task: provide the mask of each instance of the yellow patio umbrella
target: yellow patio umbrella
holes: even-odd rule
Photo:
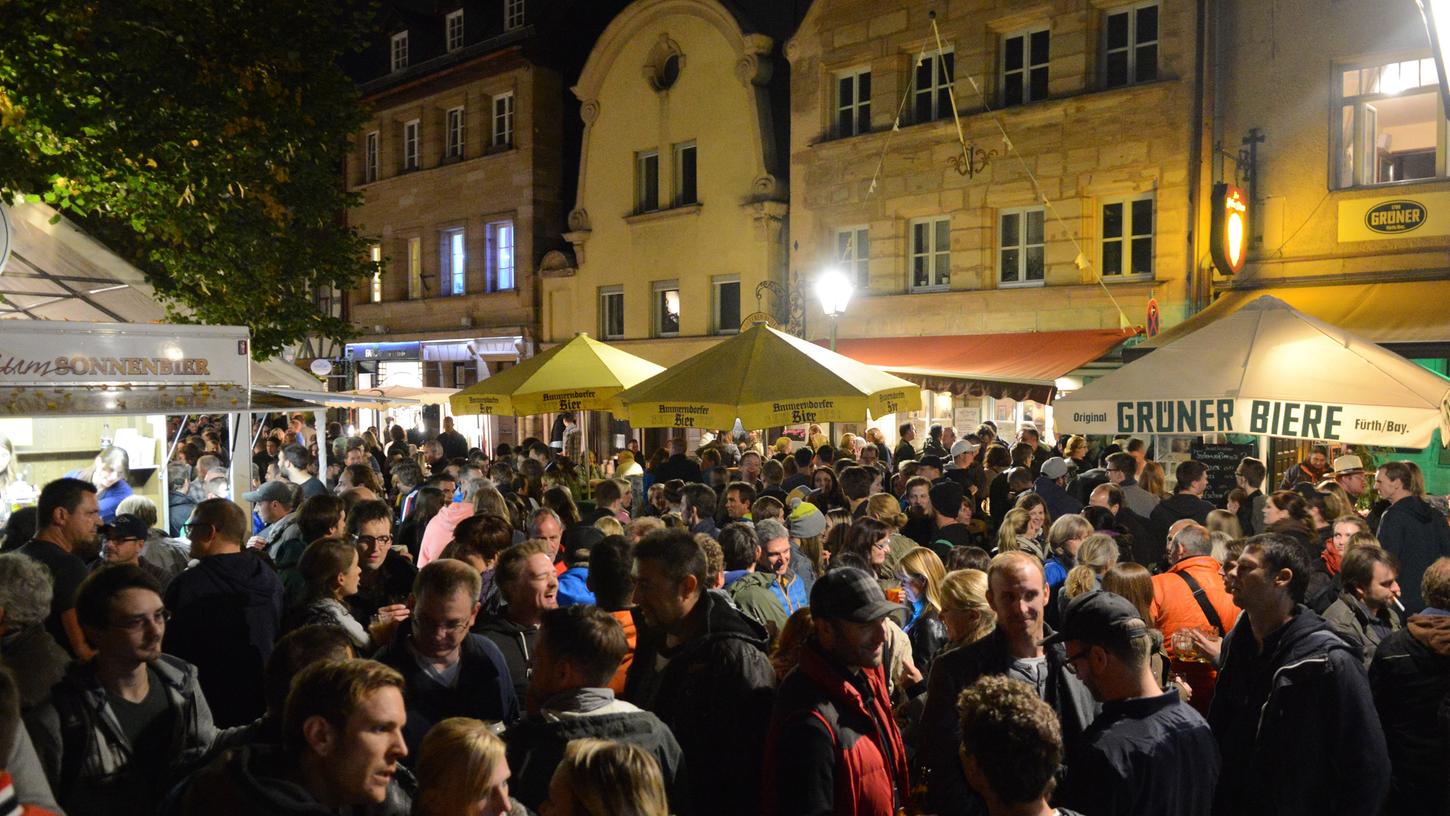
[[[920,386],[759,323],[743,332],[680,363],[619,395],[626,408],[625,414],[633,427],[675,427],[730,428],[738,418],[744,427],[755,428],[824,421],[863,421],[869,411],[874,418],[905,410],[920,402]]]
[[[556,346],[461,391],[451,398],[454,414],[474,414],[526,416],[564,411],[597,410],[617,411],[620,407],[614,398],[619,392],[664,370],[661,366],[620,350],[580,333],[569,342]]]

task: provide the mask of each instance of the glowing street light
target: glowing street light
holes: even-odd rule
[[[825,315],[830,318],[830,348],[833,352],[836,348],[837,330],[837,319],[840,314],[844,313],[854,292],[854,286],[850,279],[839,268],[831,267],[818,274],[814,284],[815,293]]]

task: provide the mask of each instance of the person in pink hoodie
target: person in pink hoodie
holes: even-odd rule
[[[443,507],[428,524],[422,535],[417,566],[421,568],[439,557],[453,538],[454,531],[458,524],[475,513],[475,498],[478,492],[491,484],[487,479],[478,478],[467,480],[463,483],[461,500]]]

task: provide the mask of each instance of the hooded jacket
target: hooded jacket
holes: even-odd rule
[[[961,691],[981,677],[1007,675],[1013,663],[1005,633],[999,625],[991,634],[969,645],[946,651],[936,657],[929,676],[926,705],[920,727],[921,739],[917,754],[929,773],[928,802],[931,812],[946,816],[987,813],[985,804],[969,786],[961,769],[958,753],[960,742],[960,724],[956,712],[956,700]],[[1044,699],[1057,713],[1061,724],[1065,750],[1070,754],[1079,739],[1097,715],[1099,709],[1090,692],[1066,667],[1065,649],[1060,643],[1046,646],[1047,681]],[[1043,638],[1053,634],[1051,628],[1044,626]]]
[[[397,670],[405,678],[404,696],[407,713],[404,737],[409,749],[411,762],[428,730],[442,719],[459,716],[510,724],[520,717],[520,698],[516,693],[503,657],[496,646],[485,637],[470,632],[461,643],[460,668],[457,684],[451,688],[444,687],[429,676],[420,665],[409,645],[412,638],[411,627],[401,627],[392,642],[377,654],[375,659]]]
[[[776,701],[765,748],[764,814],[830,813],[845,816],[871,816],[895,813],[910,795],[905,747],[893,717],[884,668],[877,666],[852,677],[813,643],[802,649],[799,665],[785,678]]]
[[[1191,519],[1201,525],[1205,525],[1208,513],[1215,509],[1212,504],[1190,493],[1180,492],[1158,503],[1153,509],[1148,517],[1148,527],[1152,542],[1157,552],[1163,552],[1166,548],[1168,530],[1177,522],[1184,519]]]
[[[286,770],[296,764],[277,746],[247,746],[222,753],[216,760],[195,774],[180,788],[172,794],[161,811],[166,816],[254,816],[261,813],[270,816],[336,816],[337,812],[318,803],[305,788],[290,778]],[[408,769],[400,765],[388,787],[384,802],[375,806],[353,808],[347,811],[351,816],[409,816],[416,791],[416,782]]]
[[[1323,612],[1323,617],[1339,635],[1361,650],[1366,670],[1370,666],[1376,650],[1385,637],[1400,628],[1399,616],[1386,608],[1380,615],[1373,615],[1366,605],[1349,592],[1340,592],[1334,602]]]
[[[804,576],[810,572],[800,573],[795,571],[797,552],[793,548],[791,566],[783,577],[777,574],[775,584],[770,588],[773,595],[783,608],[787,618],[796,611],[809,605],[809,580]],[[802,554],[802,563],[806,563]]]
[[[1337,814],[1360,816],[1378,813],[1389,786],[1390,768],[1385,737],[1376,712],[1360,653],[1338,636],[1318,614],[1300,604],[1292,618],[1266,638],[1261,652],[1245,613],[1224,641],[1222,665],[1208,719],[1224,759],[1213,812],[1227,816],[1287,816]]]
[[[454,531],[459,523],[475,514],[473,502],[455,502],[442,507],[428,524],[421,537],[418,560],[418,568],[420,569],[439,557],[453,538]]]
[[[205,557],[173,580],[165,594],[165,605],[175,615],[167,628],[163,642],[164,651],[191,663],[197,667],[203,693],[214,704],[213,711],[218,726],[227,727],[248,724],[263,714],[262,671],[279,631],[283,600],[283,585],[271,567],[255,552],[245,551]]]
[[[626,682],[625,699],[656,714],[677,736],[690,770],[690,799],[697,815],[759,813],[761,747],[765,740],[776,678],[766,655],[766,634],[762,626],[731,607],[727,599],[704,591],[692,612],[697,622],[693,636],[675,648],[666,648],[666,632],[657,627],[641,633]]]
[[[659,762],[672,814],[683,816],[690,811],[683,753],[675,737],[658,717],[627,702],[615,699],[611,690],[602,688],[585,688],[557,695],[544,703],[539,713],[529,715],[508,729],[503,735],[507,745],[507,759],[512,775],[509,781],[510,793],[530,809],[537,810],[547,798],[551,777],[570,741],[585,738],[600,739],[634,745],[653,756]]]
[[[725,589],[738,609],[765,627],[771,640],[776,637],[788,618],[777,591],[778,583],[776,574],[757,571],[735,570],[724,574]]]
[[[480,614],[472,630],[493,643],[504,660],[518,700],[525,700],[532,669],[532,657],[539,627],[525,627],[514,623],[506,617],[506,604],[495,614]]]
[[[1443,514],[1417,496],[1409,496],[1391,505],[1383,514],[1377,533],[1380,544],[1400,561],[1400,575],[1410,578],[1402,583],[1401,601],[1408,614],[1418,613],[1425,605],[1421,592],[1419,578],[1437,558],[1450,555],[1450,529]]]
[[[585,564],[568,568],[558,576],[557,602],[560,607],[581,604],[595,605],[596,601],[594,594],[590,591],[587,584],[588,576],[588,568]]]
[[[68,813],[150,814],[169,787],[201,761],[217,735],[209,708],[198,684],[196,668],[165,653],[149,665],[162,685],[174,724],[163,778],[146,779],[134,757],[133,749],[111,707],[108,694],[98,682],[92,665],[72,663],[63,680],[53,689],[51,702],[33,711],[25,720],[52,789]]]
[[[1391,633],[1380,643],[1369,671],[1369,682],[1388,746],[1391,769],[1389,798],[1384,813],[1441,816],[1450,814],[1450,733],[1450,643],[1450,610],[1427,609],[1424,613],[1409,617],[1407,627]]]

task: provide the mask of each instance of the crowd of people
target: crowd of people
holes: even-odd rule
[[[967,433],[933,425],[919,449],[909,423],[892,450],[877,430],[831,441],[813,427],[804,444],[717,433],[691,451],[680,437],[646,459],[634,442],[600,465],[566,415],[555,438],[478,450],[448,420],[436,435],[394,426],[354,435],[295,416],[260,430],[245,507],[230,498],[225,426],[193,418],[168,469],[167,526],[152,501],[125,488],[125,460],[106,449],[88,471],[44,484],[34,510],[9,517],[0,571],[0,813],[141,814],[639,814],[1396,814],[1450,812],[1450,532],[1414,464],[1314,452],[1267,495],[1265,463],[1245,457],[1221,507],[1205,499],[1209,468],[1192,460],[1175,465],[1172,490],[1142,439],[1046,441],[1029,425],[1009,441],[989,422]]]

